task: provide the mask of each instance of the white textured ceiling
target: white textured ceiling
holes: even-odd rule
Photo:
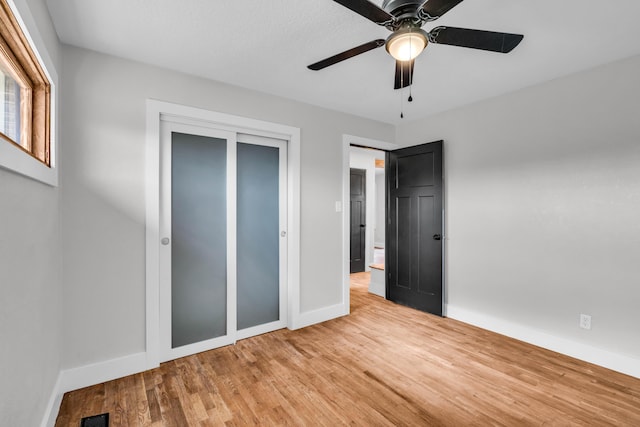
[[[329,0],[46,0],[56,29],[62,42],[300,101],[389,123],[400,123],[401,92],[393,90],[394,62],[383,47],[319,71],[308,71],[307,65],[368,41],[389,36],[389,31]],[[522,43],[508,55],[442,45],[430,45],[416,61],[412,104],[404,102],[405,122],[640,53],[640,0],[465,0],[437,21],[426,25],[425,30],[444,25],[525,34]]]

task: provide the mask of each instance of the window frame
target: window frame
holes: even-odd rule
[[[17,81],[23,93],[24,88],[31,89],[26,101],[21,96],[20,115],[29,114],[32,129],[26,128],[21,122],[21,139],[20,143],[0,134],[0,167],[26,176],[52,186],[58,186],[56,130],[56,98],[57,74],[34,19],[29,10],[27,0],[0,0],[0,22],[2,34],[0,41],[0,52],[7,60],[2,60],[9,75]],[[23,139],[22,134],[27,129],[28,136]],[[6,67],[8,61],[11,67]]]

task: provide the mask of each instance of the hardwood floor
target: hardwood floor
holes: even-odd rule
[[[257,425],[326,426],[347,425],[386,426],[398,425],[415,426],[640,426],[640,380],[589,364],[452,320],[439,318],[391,303],[367,292],[368,272],[352,275],[352,315],[296,331],[283,330],[240,341],[234,345],[165,363],[157,369],[65,394],[56,426],[79,426],[81,417],[110,412],[110,426],[234,426]]]

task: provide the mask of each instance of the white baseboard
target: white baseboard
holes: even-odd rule
[[[640,360],[635,358],[555,336],[532,328],[491,316],[453,306],[447,304],[446,309],[447,317],[485,329],[541,347],[581,360],[601,366],[633,377],[640,378]]]
[[[64,393],[60,391],[61,378],[62,374],[61,372],[57,375],[57,379],[53,389],[49,400],[41,423],[41,427],[54,427],[58,414],[62,399]]]
[[[336,318],[349,314],[349,309],[343,304],[337,304],[332,306],[306,312],[300,313],[295,322],[290,329],[298,329]]]
[[[54,427],[64,393],[97,384],[138,373],[150,369],[147,365],[147,356],[145,352],[142,352],[126,356],[71,369],[62,370],[59,375],[55,386],[51,396],[42,422],[40,427]]]
[[[76,368],[61,371],[61,388],[63,392],[67,392],[119,378],[141,372],[147,369],[146,351],[134,354]]]

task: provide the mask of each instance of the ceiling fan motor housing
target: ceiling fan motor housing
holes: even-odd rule
[[[418,18],[418,8],[422,5],[423,1],[407,0],[384,0],[382,4],[382,9],[395,17],[397,21],[401,21],[405,19],[414,19]]]

